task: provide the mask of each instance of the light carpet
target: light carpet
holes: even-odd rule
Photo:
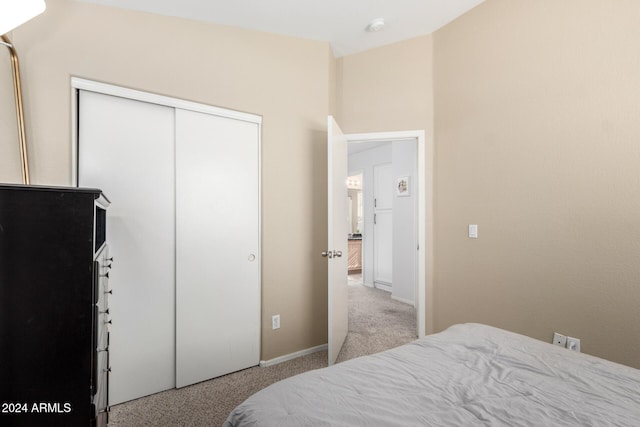
[[[307,371],[327,367],[327,351],[321,351],[268,367],[254,367],[187,387],[169,390],[114,406],[110,415],[109,425],[119,427],[158,426],[221,426],[229,413],[252,394],[282,379]],[[349,289],[349,332],[338,358],[338,362],[369,354],[375,353],[407,343],[416,338],[416,313],[414,307],[392,299],[388,292],[353,284]]]

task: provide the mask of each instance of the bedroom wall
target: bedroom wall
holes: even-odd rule
[[[347,133],[423,129],[431,139],[436,128],[436,266],[427,264],[427,275],[436,275],[435,289],[427,290],[427,331],[440,330],[454,323],[472,321],[488,323],[549,341],[553,330],[581,338],[583,351],[639,367],[640,336],[635,325],[640,324],[640,262],[640,204],[639,145],[640,51],[639,4],[634,0],[581,0],[521,2],[489,0],[434,34],[334,60],[326,44],[102,7],[65,0],[47,0],[47,12],[11,33],[21,58],[33,183],[40,184],[70,184],[70,103],[69,76],[73,75],[263,115],[263,360],[326,343],[326,264],[316,256],[326,243],[326,155],[326,113],[334,111],[343,130]],[[0,182],[19,181],[19,167],[7,159],[17,153],[6,116],[14,106],[1,103]],[[479,240],[466,239],[467,223],[479,223]],[[282,315],[282,329],[270,331],[271,314]]]
[[[459,322],[484,322],[550,342],[553,330],[582,339],[582,351],[640,368],[640,337],[637,326],[640,322],[640,224],[640,175],[636,172],[640,161],[640,103],[640,53],[638,49],[640,5],[634,0],[607,2],[596,0],[513,2],[509,0],[489,0],[431,35],[337,59],[337,118],[345,133],[425,128],[429,139],[435,126],[435,266],[427,266],[427,274],[435,274],[434,289],[427,289],[427,332],[439,331]],[[468,223],[479,223],[479,240],[467,239]]]
[[[428,35],[339,58],[336,62],[337,84],[337,117],[342,130],[346,133],[379,132],[424,129],[428,138],[433,130],[432,81],[432,36]]]
[[[581,0],[518,2],[507,0],[489,0],[434,34],[435,135],[437,147],[436,251],[436,330],[461,322],[482,322],[516,331],[550,342],[554,330],[582,339],[582,351],[640,368],[640,281],[640,175],[637,170],[640,163],[640,48],[640,4],[634,0]],[[468,223],[479,224],[479,239],[473,240],[466,237]]]
[[[231,28],[65,0],[48,0],[45,13],[15,30],[11,36],[21,57],[33,184],[70,185],[71,128],[70,77],[76,76],[261,115],[263,119],[262,159],[263,231],[263,302],[262,359],[266,360],[327,343],[327,314],[326,261],[319,255],[326,242],[326,207],[326,119],[335,82],[331,75],[334,61],[328,44]],[[5,140],[3,136],[0,181],[19,181],[19,168],[4,169]],[[281,329],[272,332],[270,319],[273,314],[281,314]]]

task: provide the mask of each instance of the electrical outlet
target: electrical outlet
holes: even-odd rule
[[[557,346],[566,347],[567,343],[567,336],[554,332],[554,335],[552,343]]]
[[[566,348],[573,351],[580,352],[580,339],[575,338],[571,337],[567,337]]]
[[[280,315],[278,314],[272,316],[272,330],[275,330],[280,328]]]

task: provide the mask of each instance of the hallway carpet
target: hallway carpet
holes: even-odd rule
[[[391,298],[388,292],[359,285],[361,286],[349,286],[349,332],[337,360],[339,362],[361,356],[375,353],[402,345],[417,338],[416,322],[417,324],[416,311],[414,307]]]
[[[112,407],[109,425],[120,427],[156,426],[221,426],[229,413],[253,393],[279,380],[310,370],[327,367],[327,351],[321,351],[268,367],[254,367],[187,387],[165,391],[118,405]],[[416,312],[412,306],[393,300],[387,292],[358,285],[349,285],[349,333],[338,358],[338,362],[392,348],[414,340],[416,336]]]

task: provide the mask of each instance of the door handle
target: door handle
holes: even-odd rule
[[[324,251],[320,254],[324,257],[329,258],[338,258],[342,257],[342,251],[338,251],[332,250],[334,251]]]

